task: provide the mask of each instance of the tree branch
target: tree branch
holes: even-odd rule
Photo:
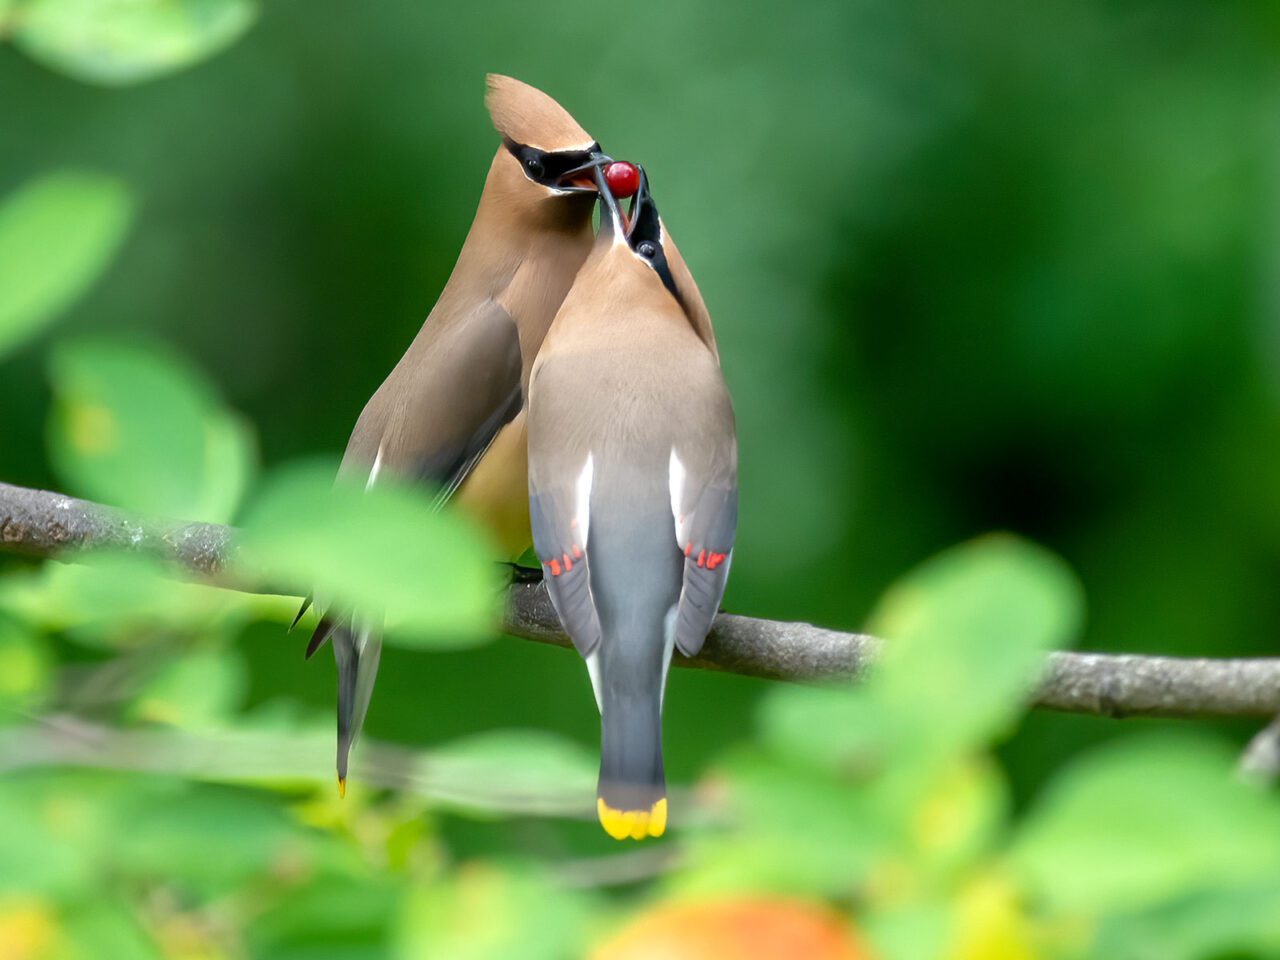
[[[1115,717],[1134,716],[1190,717],[1280,715],[1280,659],[1212,659],[1063,652],[1051,654],[1031,703],[1042,708]],[[238,582],[231,573],[234,557],[233,530],[215,525],[156,521],[70,497],[0,483],[0,549],[32,556],[66,559],[69,551],[92,547],[136,550],[175,563],[202,581],[253,592],[270,592],[260,586]],[[763,620],[721,613],[698,658],[675,658],[679,665],[778,680],[809,682],[858,676],[873,659],[883,642],[868,635],[835,631],[806,624]],[[509,588],[503,629],[516,637],[566,647],[570,645],[540,584],[514,584]]]

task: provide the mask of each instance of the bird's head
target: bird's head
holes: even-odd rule
[[[600,230],[596,243],[600,253],[622,271],[644,286],[674,300],[698,336],[715,356],[718,352],[709,313],[696,282],[663,222],[649,188],[649,180],[643,167],[622,161],[602,165],[595,174],[601,205]],[[623,209],[619,200],[632,197],[629,209]]]
[[[683,308],[684,296],[672,272],[667,253],[670,242],[649,189],[647,176],[643,167],[623,161],[597,168],[594,175],[601,202],[600,234],[598,243],[609,246],[614,257],[620,257],[634,271],[642,271],[655,277]],[[629,209],[624,210],[619,200],[629,195],[633,197]]]
[[[509,77],[491,74],[487,78],[486,105],[495,128],[502,138],[503,146],[495,160],[491,177],[496,176],[503,204],[527,210],[541,216],[561,216],[567,210],[579,216],[588,216],[597,191],[593,171],[611,161],[598,144],[556,101],[542,91]]]

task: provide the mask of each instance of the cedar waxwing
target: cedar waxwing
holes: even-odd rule
[[[454,269],[438,301],[402,358],[365,406],[348,443],[338,475],[372,485],[384,474],[430,484],[492,529],[510,561],[530,546],[524,398],[530,368],[553,318],[593,244],[592,217],[597,192],[593,171],[611,159],[563,108],[543,92],[506,76],[488,75],[486,105],[502,143],[492,161],[474,219]],[[358,612],[328,609],[310,641],[308,658],[332,636],[338,675],[337,772],[340,792],[344,793],[349,751],[362,726],[376,674],[381,644],[378,617]]]
[[[625,216],[602,175],[597,175],[602,207],[600,231],[590,255],[560,309],[534,365],[529,392],[529,489],[533,538],[548,591],[563,626],[587,664],[601,719],[601,755],[597,807],[602,826],[614,838],[658,836],[665,830],[667,807],[660,738],[662,700],[672,652],[696,655],[716,615],[729,570],[737,519],[737,451],[732,407],[719,366],[709,317],[693,279],[659,218],[641,171],[639,192]]]

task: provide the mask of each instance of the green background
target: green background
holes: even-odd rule
[[[406,3],[365,7],[272,1],[243,40],[213,61],[163,81],[114,91],[84,86],[0,49],[0,184],[11,186],[48,167],[75,165],[120,175],[138,194],[138,220],[113,270],[63,321],[62,330],[146,333],[179,345],[258,428],[263,462],[340,452],[361,406],[416,332],[454,263],[496,142],[482,105],[484,72],[507,72],[550,91],[614,154],[641,162],[712,312],[738,416],[743,513],[727,607],[740,613],[856,628],[888,580],[942,546],[990,529],[1014,529],[1056,550],[1074,566],[1089,596],[1083,644],[1095,649],[1221,655],[1272,651],[1280,626],[1280,287],[1280,9],[1268,4],[1127,3],[742,5],[680,2],[624,11],[508,4],[442,9]],[[581,665],[561,653],[505,642],[481,651],[439,656],[389,651],[369,724],[373,735],[422,743],[487,726],[534,723],[593,740],[594,712]],[[760,684],[677,673],[668,702],[668,760],[675,779],[693,778],[704,755],[735,735]],[[0,477],[25,485],[56,486],[42,447],[48,391],[38,342],[8,362],[0,379]],[[331,697],[327,663],[301,664],[297,644],[270,625],[248,632],[255,696]],[[1036,717],[1014,750],[1017,779],[1035,781],[1076,744],[1111,728],[1090,720]]]
[[[195,363],[255,429],[263,465],[339,455],[360,408],[414,335],[452,268],[497,142],[482,105],[484,72],[505,72],[549,91],[615,156],[644,163],[663,214],[709,304],[738,418],[743,509],[726,607],[735,613],[858,629],[890,582],[942,548],[992,530],[1016,531],[1062,556],[1081,581],[1088,604],[1078,647],[1210,656],[1274,654],[1280,624],[1280,12],[1276,4],[1169,2],[932,3],[887,1],[734,5],[697,0],[609,8],[566,4],[352,4],[269,0],[245,37],[207,62],[159,81],[117,88],[81,84],[0,46],[0,193],[52,168],[84,168],[118,177],[136,197],[135,221],[110,270],[57,323],[0,365],[0,480],[57,489],[67,486],[46,456],[49,345],[85,332],[163,340]],[[481,648],[441,653],[388,648],[366,731],[376,738],[424,746],[495,727],[543,727],[593,746],[598,724],[583,665],[566,652],[506,639]],[[764,682],[677,670],[665,698],[668,777],[694,783],[712,758],[747,736]],[[292,701],[326,712],[334,694],[328,656],[303,664],[302,638],[269,621],[241,630],[252,705]],[[1089,743],[1155,723],[1033,714],[1000,749],[1019,802]],[[503,848],[529,824],[458,821],[447,828],[461,854]],[[590,850],[603,841],[584,827],[571,843]],[[1241,744],[1253,724],[1222,725]]]

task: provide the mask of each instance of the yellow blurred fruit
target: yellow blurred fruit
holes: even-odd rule
[[[638,917],[592,954],[590,960],[791,960],[872,960],[868,951],[856,941],[846,920],[823,906],[796,901],[758,898],[664,904]]]

